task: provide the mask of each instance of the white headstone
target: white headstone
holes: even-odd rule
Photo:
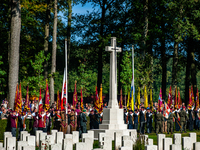
[[[131,148],[127,147],[120,147],[119,150],[133,150]]]
[[[183,137],[182,140],[183,138],[182,142],[183,140],[183,149],[190,150],[194,149],[193,148],[193,143],[191,142],[191,138],[189,137]]]
[[[88,132],[89,137],[93,139],[94,141],[94,131],[90,130],[86,131]]]
[[[8,137],[12,137],[12,136],[11,132],[4,132],[4,148],[6,148],[6,138]]]
[[[200,148],[200,142],[197,142],[193,143],[193,150],[199,150]]]
[[[51,135],[53,135],[54,139],[54,143],[56,143],[56,132],[59,132],[56,130],[51,130]]]
[[[163,150],[163,139],[165,138],[165,134],[158,134],[157,136],[158,150]]]
[[[60,144],[52,144],[54,145],[50,145],[51,149],[52,150],[62,150],[62,145]]]
[[[56,142],[57,144],[61,144],[62,146],[63,136],[64,136],[63,132],[57,132],[56,135]]]
[[[73,142],[72,138],[67,138],[63,139],[63,150],[73,150]]]
[[[123,135],[122,138],[123,142],[125,140],[131,140],[131,137],[126,135]]]
[[[0,142],[0,148],[3,148],[3,143]]]
[[[153,145],[153,139],[148,139],[148,145]]]
[[[35,136],[28,136],[26,137],[26,141],[27,141],[29,146],[35,146]]]
[[[47,133],[42,132],[40,133],[39,134],[39,141],[47,139],[46,138]]]
[[[173,135],[174,139],[173,137],[174,143],[174,144],[181,145],[181,134],[179,133],[174,133]]]
[[[170,150],[182,150],[182,145],[178,144],[174,144],[170,145]]]
[[[40,143],[39,138],[39,134],[43,132],[41,130],[37,130],[36,133],[36,146],[39,146]]]
[[[89,137],[85,137],[87,138],[83,138],[83,142],[85,143],[88,150],[92,150],[93,148],[93,139]]]
[[[103,137],[103,141],[104,145],[103,143],[103,149],[108,150],[112,150],[112,138],[110,136],[107,136]]]
[[[16,150],[16,137],[7,137],[6,140],[6,150]]]
[[[22,135],[22,141],[26,141],[26,137],[31,135],[29,133],[25,133],[23,134]]]
[[[87,149],[86,144],[82,142],[78,142],[77,144],[76,142],[75,150],[86,150]]]
[[[73,144],[80,142],[79,141],[79,132],[77,131],[72,131],[73,140]]]
[[[28,142],[24,141],[17,141],[17,150],[22,150],[23,145],[24,146],[28,146]]]
[[[191,142],[193,143],[197,142],[196,138],[197,140],[197,136],[196,133],[189,133],[190,139],[191,137]]]
[[[40,150],[46,150],[46,141],[45,140],[41,140],[39,146]]]
[[[114,140],[115,146],[115,150],[119,150],[119,149],[122,145],[122,134],[123,134],[122,130],[118,130],[120,131],[116,131],[114,134]]]
[[[103,138],[105,135],[105,133],[101,132],[98,134],[99,144],[100,148],[103,144]]]
[[[22,146],[22,150],[35,150],[36,149],[35,146]]]
[[[129,134],[133,142],[135,143],[137,138],[137,131],[138,130],[134,129],[130,131]]]
[[[114,139],[114,130],[105,130],[105,132],[106,136],[110,136],[112,139],[113,141]]]
[[[72,134],[65,134],[65,138],[69,138],[73,139],[73,138]]]
[[[158,149],[157,145],[147,145],[146,147],[145,145],[145,150],[157,150]]]
[[[52,135],[46,135],[45,139],[49,140],[50,144],[49,142],[50,145],[55,144],[54,136]]]
[[[148,145],[148,135],[140,135],[141,141],[143,143],[146,145]]]
[[[82,136],[82,140],[83,142],[83,138],[89,137],[89,134],[87,133],[82,133],[81,138]]]
[[[23,134],[28,134],[28,131],[21,131],[20,134],[20,139],[22,142],[23,138]]]
[[[47,138],[45,141],[45,143],[46,149],[44,150],[49,150],[50,146],[50,142]]]
[[[123,147],[127,147],[131,149],[130,150],[134,149],[133,148],[133,141],[131,140],[124,140],[122,143]]]
[[[172,145],[172,138],[164,138],[163,141],[163,147],[164,149],[162,150],[170,150],[170,145]]]

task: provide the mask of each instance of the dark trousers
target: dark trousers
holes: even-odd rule
[[[36,127],[34,127],[33,130],[33,134],[36,135],[36,131],[39,129]]]
[[[189,120],[189,130],[192,131],[194,126],[194,120],[192,119],[193,120]]]
[[[11,130],[12,136],[15,137],[16,137],[16,128],[12,127]]]
[[[128,129],[133,129],[133,124],[128,124]]]
[[[134,123],[134,129],[136,129],[137,131],[138,127],[138,123]]]
[[[144,130],[145,122],[140,122],[140,134],[144,134]]]

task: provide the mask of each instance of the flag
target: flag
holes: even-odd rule
[[[168,102],[167,103],[169,107],[171,107],[172,101],[172,91],[171,86],[170,86],[168,98]]]
[[[29,103],[29,87],[27,86],[26,98],[25,103],[25,108],[26,110],[30,110]]]
[[[177,91],[177,87],[175,87],[175,100],[174,101],[175,105],[175,109],[179,108],[178,107],[178,98],[177,100],[178,96]]]
[[[158,111],[162,110],[162,91],[160,87],[160,90],[158,102]]]
[[[85,109],[84,108],[83,103],[83,97],[82,90],[82,86],[81,88],[81,110]]]
[[[17,107],[18,101],[18,94],[19,96],[18,91],[18,85],[17,83],[16,88],[15,99],[14,106],[14,110],[17,111],[18,109],[18,105]]]
[[[73,96],[73,107],[75,108],[78,101],[77,97],[77,93],[76,86],[77,81],[75,81],[75,86]]]
[[[187,109],[191,110],[192,106],[192,97],[190,87],[189,90],[189,103],[188,104],[189,108]]]
[[[127,103],[127,110],[128,110],[130,105],[129,102],[130,97],[129,94],[130,95],[128,91],[128,96]]]
[[[122,89],[121,87],[120,94],[119,107],[122,108],[122,100],[123,102],[122,97]]]
[[[144,107],[147,108],[148,106],[148,96],[146,88],[146,87],[145,85],[144,97],[145,101],[144,99]]]
[[[182,104],[180,93],[179,87],[178,89],[178,109],[180,109]]]
[[[49,92],[48,83],[46,79],[46,88],[45,101],[45,111],[48,111],[50,107],[49,103],[50,99]]]
[[[153,96],[152,91],[152,87],[150,90],[150,105],[153,112],[153,101],[152,94]]]
[[[99,106],[100,104],[99,109],[99,113],[102,113],[103,109],[103,105],[102,92],[102,83],[100,87],[99,98]]]
[[[94,105],[95,103],[95,108],[98,112],[99,110],[98,105],[99,107],[99,101],[98,94],[97,85],[96,88],[95,100]]]
[[[131,109],[134,113],[134,93],[133,95],[134,91],[132,90],[131,103]]]
[[[40,88],[39,101],[39,108],[38,112],[40,113],[42,111],[43,107],[43,105],[41,93],[41,88]]]
[[[199,96],[198,89],[197,87],[196,100],[196,108],[199,107]]]
[[[138,91],[137,100],[137,107],[139,111],[140,105],[140,87],[138,87]]]
[[[64,108],[63,106],[67,106],[67,102],[66,89],[66,77],[65,73],[66,73],[64,68],[63,84],[62,86],[61,99],[61,109],[65,109]]]
[[[194,104],[194,96],[193,85],[191,86],[191,90],[192,102],[192,107]]]
[[[56,109],[59,110],[61,106],[60,98],[59,89],[57,92],[57,100]]]
[[[164,105],[163,114],[165,118],[168,118],[170,112],[170,108],[166,102],[164,102]]]
[[[20,114],[22,114],[22,95],[21,88],[21,84],[20,82],[19,88],[19,92],[18,95],[19,93],[18,99],[17,106]]]

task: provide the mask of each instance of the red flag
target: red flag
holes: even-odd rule
[[[198,89],[197,87],[196,100],[196,108],[199,107],[199,94]]]
[[[14,106],[14,110],[17,111],[18,109],[17,105],[18,103],[18,94],[19,96],[18,91],[18,85],[17,83],[16,88],[15,99]]]
[[[122,89],[121,87],[120,94],[120,98],[119,105],[121,109],[122,107],[122,102],[123,104],[122,95]]]
[[[75,82],[75,86],[73,96],[73,107],[75,108],[78,101],[77,96],[76,84],[76,80]]]
[[[179,110],[182,104],[180,93],[179,88],[178,91],[178,106]]]
[[[17,104],[20,115],[22,112],[22,97],[21,86],[21,82],[19,86],[19,90],[18,103]]]
[[[177,87],[175,87],[175,100],[174,101],[176,110],[178,107],[178,101],[177,97],[178,99]]]
[[[99,98],[99,113],[102,113],[103,109],[103,105],[102,92],[102,83],[100,87]]]
[[[194,96],[193,85],[191,86],[191,90],[192,102],[192,107],[194,103]]]
[[[158,111],[162,110],[162,91],[160,87],[160,90],[158,102]]]
[[[39,108],[38,112],[40,113],[43,109],[43,106],[41,94],[41,87],[40,89],[39,102]]]
[[[29,103],[29,87],[27,86],[26,98],[25,103],[25,108],[26,110],[30,110]]]
[[[189,101],[188,105],[189,107],[189,111],[192,107],[192,97],[190,87],[189,89]]]
[[[170,86],[168,98],[168,103],[167,103],[169,107],[171,107],[172,101],[172,91],[171,86]]]
[[[99,113],[99,99],[97,87],[96,85],[96,89],[95,102],[95,108]]]
[[[83,103],[83,97],[82,90],[82,86],[81,88],[81,110],[85,109],[84,108]]]
[[[46,88],[45,101],[45,111],[48,111],[50,107],[49,103],[50,99],[49,90],[47,80],[46,81]]]
[[[60,100],[59,89],[57,92],[57,103],[56,108],[57,110],[60,109],[60,105],[62,110],[63,109],[61,105],[63,104],[60,104]]]
[[[64,109],[63,105],[64,106],[66,106],[67,102],[66,101],[66,82],[65,80],[62,91],[61,104],[61,109]]]

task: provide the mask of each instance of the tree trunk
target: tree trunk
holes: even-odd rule
[[[56,71],[56,54],[57,46],[56,42],[57,38],[57,0],[54,0],[54,21],[53,30],[53,34],[52,49],[52,60],[51,73],[50,86],[50,90],[51,104],[55,101],[54,98],[54,74]]]
[[[100,90],[100,86],[102,83],[102,72],[103,68],[102,55],[104,49],[103,45],[104,47],[104,41],[103,37],[104,39],[104,34],[103,29],[104,31],[105,18],[105,14],[106,10],[105,6],[106,4],[106,0],[103,0],[103,3],[101,7],[102,11],[101,21],[100,34],[101,39],[99,45],[101,45],[99,49],[98,56],[98,79],[97,83],[98,91]]]
[[[49,47],[49,29],[50,15],[51,4],[51,0],[46,0],[47,2],[46,16],[45,21],[45,33],[44,44],[44,48],[45,56],[47,56]],[[48,61],[45,61],[44,64],[44,79],[46,80],[48,76]]]
[[[191,62],[192,60],[191,65],[191,80],[193,87],[194,98],[196,98],[197,85],[196,74],[196,69],[195,58],[194,51],[193,50],[195,49],[192,49],[191,54]]]
[[[68,19],[67,34],[67,44],[68,58],[67,56],[68,60],[68,64],[69,66],[69,62],[70,58],[69,60],[70,56],[71,44],[71,27],[72,13],[72,0],[68,0]]]
[[[8,79],[9,93],[8,97],[10,106],[13,110],[14,108],[14,103],[16,86],[18,82],[19,64],[19,52],[20,40],[21,22],[21,9],[20,0],[13,0],[11,6],[12,4],[11,17],[11,37],[10,46],[9,63],[9,75]]]

